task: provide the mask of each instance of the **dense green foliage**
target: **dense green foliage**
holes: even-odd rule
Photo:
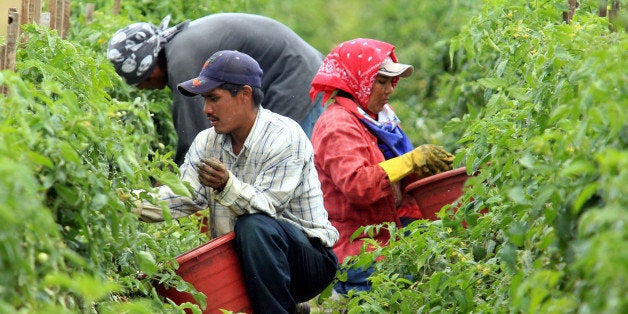
[[[373,253],[385,255],[385,262],[379,263],[372,292],[353,296],[348,300],[350,312],[471,312],[580,313],[624,313],[628,307],[628,232],[626,228],[628,201],[626,194],[628,151],[628,43],[625,33],[610,33],[607,20],[597,17],[593,8],[582,7],[570,25],[563,24],[554,2],[490,1],[452,42],[450,52],[460,71],[451,80],[452,90],[471,90],[475,93],[448,95],[470,106],[470,113],[449,123],[445,132],[464,129],[457,160],[471,173],[479,170],[480,174],[468,181],[467,191],[456,214],[450,208],[442,211],[443,219],[437,223],[421,222],[398,232],[394,243]],[[374,257],[365,254],[356,259],[358,263],[367,263]],[[483,209],[489,210],[483,217],[477,213]],[[468,228],[461,227],[464,219]]]
[[[0,309],[4,312],[71,312],[108,311],[110,302],[117,309],[117,302],[128,298],[129,291],[142,291],[147,294],[151,284],[137,279],[138,271],[155,276],[157,263],[167,261],[183,250],[201,242],[204,237],[200,234],[194,239],[180,239],[173,234],[180,226],[172,222],[162,227],[169,235],[161,236],[148,226],[139,224],[129,210],[132,200],[128,195],[133,188],[149,188],[151,178],[165,182],[176,181],[176,175],[163,166],[170,164],[170,154],[160,155],[147,100],[139,98],[132,102],[121,102],[111,98],[107,92],[122,87],[111,67],[102,56],[59,38],[48,29],[31,26],[24,28],[30,39],[18,53],[18,75],[4,71],[0,77],[0,82],[9,88],[9,97],[0,97],[0,118],[2,162],[2,195],[0,207],[3,222],[0,261],[2,268]],[[165,254],[155,257],[155,247]],[[162,277],[173,272],[166,270]],[[196,226],[191,220],[186,225]]]
[[[0,100],[0,312],[45,313],[136,313],[179,312],[192,304],[177,306],[159,298],[150,282],[157,279],[186,291],[195,291],[173,273],[174,257],[208,239],[199,232],[197,217],[155,224],[139,223],[131,211],[133,189],[148,189],[156,180],[184,191],[170,159],[175,137],[170,120],[169,90],[141,94],[122,82],[104,56],[107,41],[116,30],[136,20],[157,23],[169,13],[174,23],[222,11],[240,11],[267,15],[285,23],[324,54],[341,41],[357,37],[371,37],[395,43],[400,59],[417,67],[417,74],[400,82],[392,102],[414,143],[439,143],[458,153],[456,163],[480,174],[469,180],[465,195],[459,201],[460,210],[444,209],[441,222],[421,221],[402,231],[390,226],[373,226],[366,229],[391,228],[393,243],[355,258],[355,263],[369,263],[377,254],[386,256],[373,277],[374,291],[332,300],[326,292],[319,298],[323,308],[335,311],[343,307],[352,312],[540,312],[623,313],[628,307],[628,238],[627,225],[628,147],[628,42],[624,31],[610,32],[608,20],[596,16],[597,2],[583,2],[570,25],[561,22],[567,1],[363,1],[207,1],[193,6],[184,1],[122,1],[121,15],[111,15],[112,1],[72,1],[72,30],[66,41],[44,28],[27,26],[28,40],[19,47],[16,72],[0,71],[0,82],[10,89]],[[87,24],[83,13],[88,2],[97,4],[93,22]]]

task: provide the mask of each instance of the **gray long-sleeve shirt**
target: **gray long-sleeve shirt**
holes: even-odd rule
[[[324,56],[301,38],[291,29],[275,20],[263,16],[241,13],[221,13],[211,15],[192,21],[188,27],[177,34],[164,46],[168,69],[168,85],[173,93],[172,111],[173,115],[173,123],[178,135],[178,144],[175,162],[180,165],[192,141],[199,132],[209,127],[209,123],[203,111],[204,99],[200,96],[186,97],[178,92],[176,85],[184,81],[197,77],[204,62],[215,52],[221,50],[237,50],[253,57],[259,64],[263,71],[262,82],[262,89],[265,95],[262,107],[291,118],[300,123],[314,106],[309,97],[310,84],[321,64]]]

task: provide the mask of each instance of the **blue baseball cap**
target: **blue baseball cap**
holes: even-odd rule
[[[209,92],[226,83],[241,85],[247,85],[254,87],[261,88],[261,78],[263,72],[258,63],[250,56],[241,52],[233,50],[223,50],[215,53],[205,62],[198,77],[181,83],[177,85],[177,89],[185,96],[193,96]]]

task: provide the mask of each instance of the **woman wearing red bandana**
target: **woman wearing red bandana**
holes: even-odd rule
[[[414,199],[403,192],[403,186],[411,180],[450,170],[454,157],[440,147],[427,144],[414,148],[408,138],[399,125],[399,121],[388,101],[400,77],[407,77],[413,73],[413,66],[399,63],[394,52],[394,46],[388,43],[371,39],[357,38],[340,44],[327,55],[313,80],[310,94],[312,98],[323,92],[323,103],[332,102],[316,123],[311,139],[315,150],[315,164],[324,195],[324,201],[330,220],[340,233],[340,238],[333,248],[340,263],[348,256],[359,254],[365,234],[352,241],[350,237],[359,227],[387,222],[394,222],[401,226],[413,220],[422,218],[419,208]],[[348,270],[348,281],[339,282],[333,287],[337,292],[345,294],[351,289],[362,291],[371,289],[367,279],[372,272],[372,267],[368,269]],[[375,235],[375,239],[384,244],[389,240],[389,234],[385,231]]]

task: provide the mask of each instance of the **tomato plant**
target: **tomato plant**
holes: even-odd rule
[[[139,304],[152,303],[147,309],[165,307],[156,296],[151,296],[151,280],[160,278],[167,283],[178,284],[185,290],[194,291],[191,287],[181,283],[170,267],[161,266],[173,262],[174,256],[205,241],[206,237],[198,232],[198,225],[194,219],[167,222],[159,226],[140,224],[130,210],[134,199],[128,193],[135,188],[151,188],[151,180],[167,182],[172,175],[170,153],[163,153],[164,145],[159,145],[147,99],[137,98],[132,101],[121,101],[111,97],[112,90],[123,87],[105,58],[82,46],[63,40],[46,28],[29,25],[23,29],[28,35],[28,40],[18,52],[16,72],[4,71],[0,77],[0,83],[8,87],[8,95],[0,95],[0,128],[2,132],[2,152],[3,192],[1,209],[3,220],[1,254],[3,269],[1,278],[0,305],[4,312],[13,312],[20,309],[37,312],[45,311],[106,311],[111,306],[120,308],[120,302],[139,293],[147,297],[121,306],[132,308]]]
[[[501,0],[433,2],[415,1],[225,1],[189,5],[184,1],[122,1],[121,15],[111,15],[112,1],[95,1],[96,11],[90,24],[84,18],[85,1],[72,1],[72,29],[67,40],[60,39],[55,32],[31,25],[24,28],[29,38],[18,47],[16,71],[0,71],[0,83],[10,91],[0,99],[0,312],[60,312],[142,313],[200,311],[194,304],[175,305],[157,295],[150,282],[156,280],[194,294],[201,303],[204,298],[175,274],[176,256],[207,240],[199,231],[197,216],[153,225],[138,222],[131,210],[134,188],[150,189],[155,181],[177,184],[175,167],[170,160],[176,138],[170,121],[170,91],[139,92],[123,83],[105,58],[106,43],[116,30],[137,20],[157,23],[169,13],[174,23],[221,11],[239,11],[268,15],[289,25],[324,54],[337,43],[353,37],[374,37],[396,44],[398,55],[418,69],[416,75],[399,85],[392,101],[414,143],[435,142],[457,152],[456,163],[479,175],[470,179],[458,204],[443,209],[437,222],[419,221],[402,230],[390,225],[363,227],[368,232],[387,227],[393,236],[391,244],[363,253],[344,265],[367,265],[377,257],[384,256],[372,278],[374,289],[368,293],[352,293],[343,298],[330,297],[330,289],[319,297],[323,309],[335,312],[589,312],[622,313],[627,306],[628,259],[626,220],[628,172],[628,116],[627,40],[621,26],[610,32],[608,19],[597,17],[597,3],[582,1],[569,25],[561,22],[567,1],[505,1]]]
[[[450,56],[461,73],[456,77],[444,76],[446,91],[472,91],[441,95],[446,99],[467,103],[470,112],[449,122],[445,132],[462,132],[456,162],[467,167],[469,173],[480,171],[477,176],[468,180],[465,194],[459,201],[462,207],[454,214],[450,207],[442,210],[439,223],[417,222],[406,230],[391,229],[397,237],[387,246],[355,258],[357,264],[384,255],[384,262],[378,263],[371,293],[356,293],[347,300],[351,312],[591,312],[622,313],[628,306],[625,296],[628,268],[626,217],[628,198],[618,190],[628,182],[625,167],[628,143],[628,80],[626,74],[628,41],[624,32],[609,32],[608,20],[598,17],[594,9],[583,4],[569,25],[562,23],[559,1],[486,1],[482,13],[474,17],[459,35],[452,40]],[[489,209],[486,215],[477,214],[484,208]],[[467,228],[462,227],[463,220],[469,224]]]

